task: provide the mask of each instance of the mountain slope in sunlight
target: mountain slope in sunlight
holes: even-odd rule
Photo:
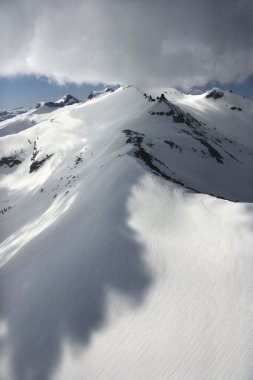
[[[0,123],[0,194],[1,198],[0,289],[0,374],[3,379],[23,380],[76,379],[194,379],[246,380],[253,376],[252,359],[252,277],[253,215],[252,201],[253,131],[252,127],[253,101],[216,89],[201,95],[185,95],[175,90],[165,89],[156,94],[146,94],[133,87],[122,87],[114,91],[101,91],[85,101],[59,108],[43,106]]]

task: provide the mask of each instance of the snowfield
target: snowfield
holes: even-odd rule
[[[202,95],[185,95],[173,89],[162,90],[156,94],[146,94],[133,87],[122,87],[114,91],[96,92],[87,101],[59,107],[42,106],[0,122],[0,380],[132,379],[170,380],[249,380],[253,378],[253,175],[253,102],[235,94],[214,89]]]

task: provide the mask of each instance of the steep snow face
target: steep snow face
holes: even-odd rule
[[[174,104],[163,95],[155,102],[153,97],[147,110],[130,125],[129,131],[124,130],[128,136],[133,135],[127,141],[136,147],[134,154],[141,159],[154,171],[166,178],[196,191],[212,194],[216,196],[235,201],[252,201],[252,178],[251,174],[253,161],[252,140],[241,138],[239,134],[252,135],[251,117],[253,108],[250,101],[245,101],[244,106],[246,115],[242,116],[240,123],[235,128],[233,112],[224,111],[222,119],[223,125],[210,123],[211,117],[209,108],[215,107],[212,103],[209,107],[210,100],[206,97],[198,98],[199,102],[194,97],[184,96],[177,92],[178,99]],[[200,117],[197,106],[201,106],[203,102],[206,107],[206,117]],[[222,112],[222,108],[218,104],[215,115]],[[189,107],[187,101],[191,104],[191,114],[189,114]],[[230,120],[233,129],[231,134],[230,127]]]
[[[200,95],[186,95],[175,92],[168,92],[166,96],[176,104],[187,112],[189,112],[201,121],[207,124],[207,126],[225,134],[227,138],[232,138],[239,142],[251,147],[251,143],[253,136],[252,120],[253,114],[253,101],[247,98],[228,91],[222,91],[223,95],[219,98],[207,97],[214,90],[221,92],[219,89],[211,89],[213,90]]]
[[[252,205],[252,143],[240,134],[253,133],[248,122],[252,111],[250,101],[229,93],[218,99],[173,93],[173,100],[168,91],[156,99],[131,87],[107,92],[86,102],[56,109],[33,110],[1,123],[0,156],[0,237],[0,377],[7,380],[95,379],[189,379],[248,380],[253,376],[252,359],[253,350],[252,329],[253,210]],[[231,110],[232,103],[243,111]],[[215,196],[222,196],[238,203],[220,199]],[[234,122],[234,115],[238,115],[238,127]]]

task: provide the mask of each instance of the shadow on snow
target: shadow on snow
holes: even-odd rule
[[[143,248],[137,241],[135,232],[127,225],[128,215],[126,205],[132,186],[138,180],[138,176],[127,184],[123,179],[126,174],[121,173],[122,178],[112,181],[117,188],[114,194],[110,194],[111,189],[101,189],[96,198],[92,193],[92,186],[85,194],[85,199],[80,192],[71,208],[60,223],[56,222],[22,247],[19,253],[0,269],[1,289],[0,320],[8,322],[8,333],[0,348],[10,347],[11,368],[14,380],[50,380],[61,358],[63,342],[69,341],[84,346],[89,344],[93,332],[105,326],[106,322],[107,290],[111,288],[120,293],[128,298],[131,306],[141,304],[152,281],[151,274],[145,264],[143,256]],[[101,183],[105,183],[107,174],[105,173]],[[94,189],[98,189],[99,183],[94,183]]]

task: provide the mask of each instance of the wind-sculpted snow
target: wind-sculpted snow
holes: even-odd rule
[[[30,377],[34,379],[50,379],[61,354],[62,346],[66,341],[73,342],[74,346],[89,346],[92,333],[106,327],[108,300],[112,290],[122,295],[122,304],[129,304],[129,308],[139,306],[152,278],[144,261],[144,253],[141,245],[137,240],[135,233],[127,224],[128,217],[126,207],[126,201],[130,193],[131,183],[121,186],[120,194],[109,202],[111,192],[121,179],[115,177],[116,183],[112,179],[106,190],[105,184],[106,178],[112,178],[112,174],[119,164],[104,171],[97,183],[93,175],[88,176],[80,189],[72,194],[62,203],[64,198],[54,200],[48,210],[20,229],[3,242],[1,249],[2,264],[11,259],[2,269],[2,280],[1,288],[5,293],[4,311],[0,314],[0,318],[7,321],[9,328],[6,343],[11,344],[11,356],[13,360],[13,379],[24,379]],[[129,172],[129,176],[133,181],[138,172],[133,173]],[[16,287],[23,289],[18,295],[15,290]],[[13,309],[8,311],[7,307],[11,302]],[[19,269],[22,262],[26,263],[22,270]],[[6,277],[9,272],[13,275]],[[98,194],[94,200],[94,193]],[[4,347],[1,354],[4,355]]]
[[[132,87],[124,87],[94,97],[89,101],[55,109],[33,110],[2,123],[0,148],[0,378],[6,380],[133,379],[168,379],[247,380],[252,378],[253,331],[252,326],[253,210],[252,203],[252,141],[240,135],[250,133],[251,110],[248,101],[226,93],[220,99],[186,96],[163,91],[163,95],[146,94]],[[236,112],[229,109],[232,103],[244,111]]]

